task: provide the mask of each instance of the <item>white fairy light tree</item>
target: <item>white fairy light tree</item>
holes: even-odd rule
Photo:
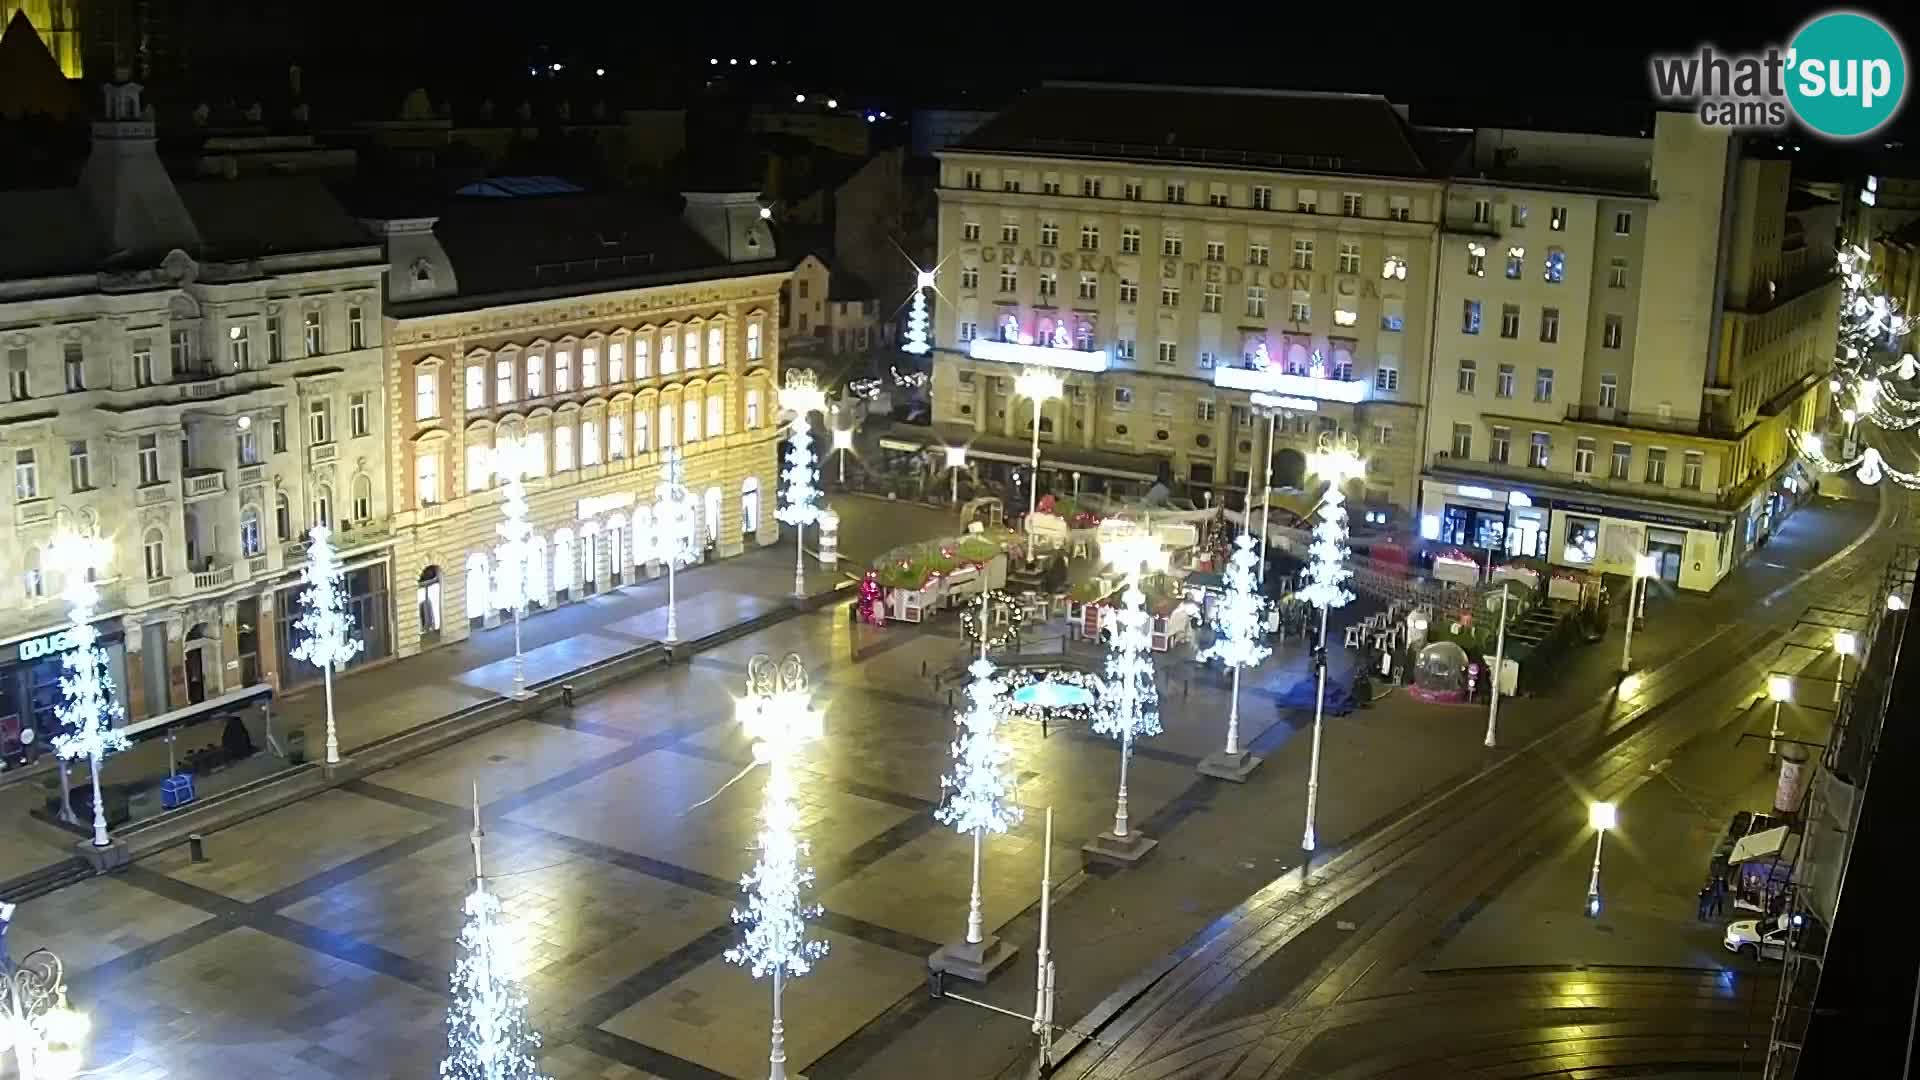
[[[1872,269],[1870,254],[1858,245],[1847,244],[1836,257],[1843,291],[1837,319],[1837,343],[1829,386],[1849,428],[1862,418],[1885,430],[1905,430],[1920,425],[1920,399],[1902,395],[1895,384],[1920,376],[1920,362],[1902,348],[1913,327],[1910,317],[1886,291],[1878,274]]]
[[[1157,734],[1162,730],[1157,686],[1151,651],[1151,622],[1141,584],[1145,572],[1166,567],[1167,553],[1153,537],[1144,534],[1108,540],[1103,546],[1105,559],[1128,576],[1122,595],[1122,605],[1114,614],[1101,691],[1102,704],[1090,725],[1094,732],[1116,738],[1120,743],[1120,774],[1113,830],[1099,838],[1095,846],[1108,853],[1136,859],[1157,842],[1130,831],[1127,780],[1132,743],[1137,739]]]
[[[1322,435],[1320,449],[1313,457],[1312,468],[1328,485],[1316,514],[1318,520],[1313,532],[1307,584],[1298,595],[1321,610],[1319,640],[1312,659],[1316,670],[1316,701],[1302,849],[1312,852],[1316,846],[1316,818],[1319,766],[1327,674],[1327,629],[1330,610],[1345,606],[1354,596],[1344,585],[1350,579],[1347,514],[1344,505],[1346,481],[1364,474],[1364,464],[1353,447],[1331,436]]]
[[[653,523],[656,531],[654,539],[655,555],[667,567],[668,599],[665,642],[678,642],[675,569],[698,562],[701,552],[698,518],[693,498],[684,481],[684,464],[680,449],[674,446],[666,452],[659,483],[656,488]]]
[[[1225,575],[1226,592],[1215,606],[1215,627],[1219,636],[1199,655],[1202,660],[1218,659],[1232,670],[1232,688],[1225,749],[1202,762],[1201,772],[1228,779],[1243,780],[1260,761],[1242,749],[1239,742],[1238,707],[1243,669],[1257,666],[1272,653],[1265,639],[1264,604],[1258,588],[1259,544],[1244,528],[1237,538]]]
[[[936,820],[972,837],[972,876],[966,935],[962,944],[944,946],[932,959],[936,968],[982,977],[1013,953],[984,934],[981,881],[982,851],[985,834],[1002,834],[1021,820],[1022,812],[1013,800],[1014,778],[1010,769],[1012,750],[998,733],[1007,687],[988,658],[987,595],[981,596],[981,652],[968,668],[971,679],[966,690],[966,708],[957,719],[962,732],[952,745],[953,771],[941,779],[948,799],[936,812]]]
[[[524,448],[515,443],[496,451],[495,471],[505,478],[502,507],[503,519],[495,528],[502,541],[496,552],[494,590],[496,607],[508,609],[513,619],[514,643],[513,698],[527,698],[524,660],[521,637],[521,621],[532,598],[529,594],[527,567],[533,548],[528,501],[523,479],[525,468]]]
[[[481,854],[482,833],[476,785],[472,842],[475,864],[475,886],[464,902],[466,921],[459,938],[461,954],[452,977],[453,1000],[448,1012],[448,1056],[441,1062],[442,1080],[545,1080],[533,1056],[541,1041],[528,1020],[528,999],[520,980],[520,950],[512,929],[505,918],[499,898],[488,889]]]
[[[333,765],[340,761],[331,677],[363,649],[365,643],[353,634],[353,619],[347,608],[345,568],[331,542],[331,530],[323,523],[310,529],[307,561],[300,574],[304,588],[299,598],[302,610],[296,624],[300,638],[291,655],[322,669],[325,698],[326,732],[326,764]]]
[[[782,503],[775,514],[778,520],[796,527],[796,566],[794,595],[805,597],[804,568],[804,535],[806,526],[817,522],[822,512],[817,477],[817,458],[812,449],[812,439],[809,426],[809,412],[825,410],[824,393],[819,389],[810,371],[792,371],[779,394],[779,403],[782,409],[793,413],[789,452],[783,476],[785,484]]]
[[[734,910],[732,919],[745,927],[742,942],[726,951],[725,960],[748,968],[756,979],[772,976],[772,1009],[769,1080],[787,1080],[782,1001],[785,980],[805,975],[827,951],[826,942],[808,938],[806,920],[822,910],[803,896],[813,879],[813,870],[804,864],[806,845],[798,834],[799,816],[795,801],[794,760],[802,746],[822,734],[822,716],[809,702],[805,671],[797,655],[789,654],[777,665],[764,653],[749,660],[748,695],[737,704],[744,731],[753,741],[754,762],[768,767],[761,814],[760,859],[740,881],[747,898],[746,907]]]
[[[51,740],[56,753],[64,760],[86,757],[90,765],[93,803],[93,846],[103,848],[110,846],[100,776],[101,761],[106,754],[128,748],[130,742],[117,728],[124,711],[114,697],[105,652],[98,647],[98,632],[94,625],[101,597],[91,575],[109,559],[108,545],[99,538],[68,533],[54,540],[50,559],[64,580],[63,597],[69,605],[71,624],[66,634],[68,648],[62,657],[61,698],[55,711],[63,730]]]
[[[908,316],[906,333],[902,351],[912,355],[924,355],[930,351],[928,327],[929,323],[926,294],[934,286],[934,273],[923,270],[918,272],[916,284]]]

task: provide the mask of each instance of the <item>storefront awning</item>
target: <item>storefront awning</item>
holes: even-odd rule
[[[1727,862],[1735,864],[1749,860],[1777,855],[1786,844],[1789,832],[1788,826],[1779,826],[1740,838],[1735,844]]]

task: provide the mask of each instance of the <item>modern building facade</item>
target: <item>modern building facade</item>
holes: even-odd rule
[[[431,216],[387,216],[369,222],[386,240],[388,260],[386,467],[395,495],[396,576],[407,588],[396,617],[396,649],[401,656],[467,637],[471,627],[498,620],[491,589],[503,482],[494,451],[520,447],[528,454],[530,520],[546,551],[531,574],[538,608],[575,601],[658,572],[651,511],[668,449],[683,452],[685,482],[699,500],[706,551],[721,557],[776,540],[779,290],[788,277],[752,193],[692,193],[678,218],[627,195],[564,194],[455,198]]]
[[[1839,207],[1792,188],[1789,162],[1748,157],[1742,145],[1682,114],[1660,114],[1649,140],[1493,130],[1475,132],[1471,161],[1449,185],[1435,300],[1437,318],[1419,527],[1426,540],[1601,572],[1630,574],[1640,553],[1654,555],[1660,577],[1681,589],[1708,590],[1764,538],[1802,492],[1790,430],[1809,430],[1823,415],[1838,295],[1833,273]]]
[[[1040,88],[940,153],[938,277],[933,393],[936,422],[955,440],[1024,442],[1031,429],[1033,402],[1015,397],[1014,380],[1027,364],[1055,368],[1067,378],[1066,398],[1042,406],[1039,422],[1043,458],[1096,474],[1161,476],[1193,495],[1234,499],[1272,458],[1277,486],[1303,486],[1306,460],[1322,433],[1340,432],[1365,444],[1369,465],[1361,493],[1374,506],[1410,508],[1416,499],[1435,262],[1444,184],[1432,176],[1416,132],[1384,97],[1054,83]],[[1256,392],[1290,404],[1273,447],[1250,399]],[[1129,469],[1101,464],[1116,454],[1136,459]]]
[[[385,263],[378,246],[313,179],[297,177],[175,183],[160,164],[138,84],[105,87],[104,111],[78,188],[0,193],[8,241],[0,246],[0,343],[9,379],[0,412],[0,451],[14,468],[0,558],[0,742],[18,738],[25,723],[51,735],[65,608],[51,546],[62,531],[96,535],[111,542],[111,564],[97,569],[103,595],[100,630],[129,719],[145,719],[259,682],[281,687],[318,673],[289,658],[298,573],[308,527],[325,522],[341,530],[368,662],[390,654],[390,606],[386,598],[380,285]]]

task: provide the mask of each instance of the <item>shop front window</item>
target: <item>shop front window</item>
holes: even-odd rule
[[[1596,559],[1599,536],[1599,520],[1594,518],[1568,517],[1565,543],[1561,561],[1573,565],[1589,565]]]

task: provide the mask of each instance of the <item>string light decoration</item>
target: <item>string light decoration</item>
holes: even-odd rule
[[[1091,725],[1103,707],[1100,696],[1104,691],[1104,680],[1097,674],[1063,669],[1013,668],[999,674],[1006,692],[1004,719],[1045,724],[1057,720]],[[1084,700],[1067,703],[1056,701],[1023,701],[1016,691],[1039,683],[1050,683],[1087,691]]]
[[[1247,764],[1239,744],[1238,707],[1242,670],[1257,666],[1272,653],[1265,640],[1263,615],[1265,604],[1256,581],[1260,559],[1257,541],[1244,529],[1236,538],[1225,576],[1226,591],[1215,607],[1216,640],[1198,655],[1201,660],[1217,659],[1232,669],[1232,692],[1225,747],[1222,753],[1225,760],[1212,763],[1244,777]]]
[[[1165,568],[1168,553],[1150,536],[1143,534],[1115,538],[1104,543],[1103,556],[1127,574],[1127,584],[1122,593],[1122,605],[1115,611],[1101,698],[1104,707],[1096,713],[1090,729],[1121,741],[1120,777],[1112,839],[1121,844],[1133,844],[1129,831],[1127,774],[1133,741],[1162,731],[1158,705],[1159,701],[1151,650],[1150,619],[1140,581],[1147,571]]]
[[[1886,430],[1906,430],[1920,424],[1920,400],[1902,395],[1894,384],[1920,375],[1920,366],[1910,352],[1902,352],[1902,346],[1914,326],[1897,301],[1886,293],[1878,274],[1872,270],[1870,253],[1857,245],[1847,244],[1837,255],[1843,294],[1838,314],[1836,352],[1829,384],[1849,426],[1863,418]]]
[[[778,521],[796,526],[795,596],[805,596],[804,569],[804,535],[806,526],[817,522],[822,512],[818,502],[821,495],[817,481],[817,456],[813,453],[809,422],[809,412],[825,410],[825,398],[811,372],[802,370],[788,371],[786,384],[779,393],[780,407],[793,413],[789,452],[784,473],[783,504],[775,511]]]
[[[527,565],[535,548],[532,538],[533,531],[529,521],[530,511],[523,479],[525,468],[525,450],[519,444],[511,444],[495,451],[495,472],[505,478],[502,507],[503,519],[495,528],[502,541],[497,551],[494,568],[495,607],[507,609],[512,616],[514,632],[514,660],[512,697],[518,699],[527,697],[524,658],[521,639],[521,620],[533,598],[529,595]]]
[[[798,833],[799,815],[795,802],[794,760],[804,745],[823,734],[823,717],[810,704],[806,673],[798,655],[788,654],[778,665],[762,653],[748,661],[748,695],[737,704],[737,714],[753,746],[753,761],[769,768],[762,804],[759,861],[741,880],[747,906],[732,911],[733,921],[746,927],[741,942],[725,952],[726,961],[748,968],[755,979],[772,976],[772,1009],[769,1080],[786,1080],[782,995],[785,980],[806,975],[829,950],[826,942],[807,938],[806,919],[819,915],[822,907],[803,898],[815,875],[803,861],[808,848]]]
[[[1920,490],[1920,472],[1903,471],[1886,464],[1880,452],[1874,447],[1866,447],[1852,459],[1845,461],[1835,461],[1825,456],[1821,438],[1812,432],[1795,432],[1789,431],[1804,458],[1824,473],[1835,473],[1853,470],[1860,481],[1868,485],[1878,485],[1884,477],[1908,489]]]
[[[488,889],[482,861],[480,814],[476,784],[472,841],[475,863],[474,887],[464,902],[466,920],[459,937],[460,954],[452,978],[453,999],[447,1015],[448,1053],[440,1069],[442,1080],[545,1080],[533,1056],[542,1041],[528,1020],[528,999],[520,979],[523,963],[518,938],[504,914],[500,900]]]
[[[668,600],[665,639],[667,643],[677,642],[677,601],[675,576],[677,568],[697,562],[701,555],[700,518],[696,512],[694,498],[684,482],[684,463],[680,448],[674,447],[667,450],[655,494],[654,519],[654,557],[666,565],[668,580]]]
[[[928,328],[929,321],[926,298],[927,292],[934,287],[934,273],[921,269],[917,274],[917,281],[908,316],[906,333],[902,351],[911,355],[924,355],[930,351]]]
[[[1316,673],[1316,701],[1302,849],[1310,852],[1315,849],[1318,778],[1327,674],[1327,627],[1331,609],[1345,606],[1354,596],[1344,585],[1352,573],[1348,567],[1347,526],[1344,487],[1348,480],[1364,475],[1364,464],[1351,442],[1329,433],[1320,436],[1319,447],[1310,463],[1313,471],[1328,483],[1319,508],[1310,551],[1309,584],[1298,594],[1321,611],[1319,641],[1312,658]]]
[[[55,540],[50,551],[51,561],[64,578],[63,598],[69,606],[71,624],[66,634],[69,646],[62,656],[61,699],[56,706],[56,716],[63,730],[52,739],[53,749],[64,761],[84,757],[89,761],[93,801],[93,846],[103,848],[110,845],[100,779],[101,760],[109,753],[127,749],[131,742],[117,729],[124,714],[114,695],[105,652],[98,645],[99,634],[94,625],[101,597],[92,577],[98,568],[109,563],[110,550],[104,539],[65,532]]]
[[[983,602],[978,610],[971,604],[962,609],[961,618],[964,640],[977,645],[984,639],[987,648],[998,649],[1019,640],[1026,619],[1025,612],[1010,594],[1001,589],[991,589],[983,594]],[[989,609],[1005,611],[1006,617],[997,630],[985,631],[982,625],[983,616]]]
[[[345,584],[345,569],[331,542],[331,530],[323,523],[310,529],[307,559],[300,576],[304,588],[298,599],[303,609],[295,626],[302,636],[291,655],[322,670],[325,693],[326,731],[326,763],[332,766],[340,761],[331,676],[361,651],[365,643],[354,635]]]
[[[1013,799],[1014,780],[1009,768],[1013,750],[998,736],[1005,685],[996,676],[996,667],[987,657],[987,644],[983,641],[979,655],[968,668],[971,679],[966,690],[966,708],[957,719],[962,733],[952,745],[953,771],[940,780],[949,797],[935,812],[936,820],[972,837],[972,876],[965,942],[959,949],[944,949],[935,959],[948,952],[971,953],[958,958],[979,965],[985,958],[981,890],[982,843],[987,833],[1001,834],[1021,820],[1022,812]],[[983,594],[981,604],[983,612],[991,597]]]

